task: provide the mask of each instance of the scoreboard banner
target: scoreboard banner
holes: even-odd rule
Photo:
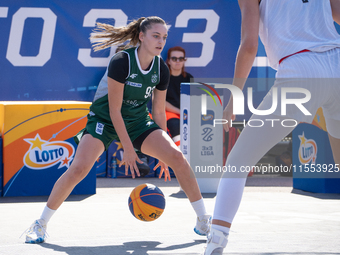
[[[240,11],[236,0],[167,0],[152,1],[118,0],[113,1],[99,0],[95,1],[85,0],[62,1],[58,0],[37,0],[33,1],[15,0],[2,0],[0,6],[0,88],[0,101],[61,100],[79,100],[92,101],[97,85],[104,73],[109,60],[114,53],[116,47],[95,53],[91,48],[89,37],[97,22],[103,22],[118,26],[124,26],[133,20],[145,16],[158,16],[164,19],[169,27],[169,36],[165,47],[161,56],[166,59],[166,53],[169,48],[178,45],[183,47],[187,52],[188,59],[186,63],[187,69],[195,77],[232,77],[235,59],[240,37]]]

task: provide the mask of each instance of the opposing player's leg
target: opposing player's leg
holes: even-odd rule
[[[70,167],[56,182],[48,199],[47,204],[39,220],[36,220],[26,232],[26,243],[40,243],[45,241],[47,223],[53,214],[69,195],[77,184],[86,177],[97,159],[103,152],[105,148],[102,141],[93,137],[89,134],[85,134],[82,138],[77,149],[74,159]]]
[[[174,172],[181,187],[186,194],[190,201],[196,213],[198,218],[195,232],[201,235],[205,235],[208,233],[210,225],[210,215],[207,214],[200,191],[200,190],[193,172],[188,162],[182,153],[176,145],[168,135],[162,129],[157,129],[148,135],[143,142],[141,148],[142,152],[158,159],[166,164],[173,169]]]
[[[234,168],[237,172],[228,172],[224,173],[220,181],[217,193],[216,200],[211,229],[208,239],[205,255],[217,254],[221,254],[227,243],[230,227],[236,213],[239,207],[241,200],[248,173],[246,169],[250,170],[265,154],[272,147],[293,130],[293,127],[284,127],[280,124],[283,119],[284,118],[276,116],[272,118],[279,119],[276,123],[280,123],[272,128],[271,123],[266,123],[265,119],[271,119],[270,116],[253,116],[252,119],[262,120],[265,124],[263,127],[252,127],[246,126],[235,144],[226,161],[226,165]]]

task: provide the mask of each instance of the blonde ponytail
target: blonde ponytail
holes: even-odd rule
[[[152,24],[158,23],[162,24],[166,24],[164,20],[156,16],[146,17],[142,17],[129,23],[126,27],[115,27],[111,25],[103,23],[96,23],[97,27],[94,30],[90,37],[91,41],[94,41],[93,44],[94,51],[98,51],[112,46],[113,45],[117,45],[122,44],[127,42],[126,48],[133,46],[133,47],[138,45],[140,41],[139,40],[139,33],[141,32],[145,33],[149,29],[150,29]]]

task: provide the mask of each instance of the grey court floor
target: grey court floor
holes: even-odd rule
[[[142,179],[115,179],[97,178],[97,194],[89,196],[83,195],[71,196],[59,209],[50,221],[48,228],[49,237],[45,243],[37,245],[24,244],[24,238],[20,236],[33,220],[39,217],[48,197],[30,197],[0,198],[0,254],[13,255],[19,254],[32,255],[67,254],[71,255],[108,254],[117,255],[136,254],[140,255],[155,254],[201,254],[205,245],[205,237],[198,236],[192,231],[195,224],[195,214],[188,200],[179,188],[178,182],[174,179],[170,182],[165,182],[156,178]],[[291,177],[267,176],[253,176],[248,179],[241,205],[234,222],[225,254],[240,255],[246,254],[269,255],[299,254],[304,255],[315,254],[319,255],[340,254],[340,194],[315,194],[292,189],[292,181]],[[130,214],[127,203],[128,197],[132,189],[142,183],[152,183],[161,188],[166,198],[166,207],[162,216],[154,222],[140,222]],[[207,210],[212,213],[214,206],[215,194],[204,194]]]

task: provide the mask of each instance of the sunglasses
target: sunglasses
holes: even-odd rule
[[[177,62],[178,59],[179,61],[180,62],[186,61],[186,58],[182,57],[176,58],[178,57],[170,57],[171,60],[175,62]]]

